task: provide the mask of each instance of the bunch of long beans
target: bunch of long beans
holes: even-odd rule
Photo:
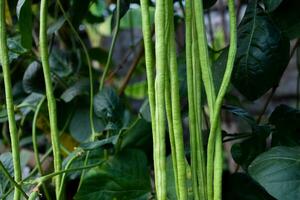
[[[234,4],[234,0],[228,0],[230,24],[230,34],[231,38],[226,69],[220,89],[216,92],[211,69],[211,62],[208,51],[208,45],[204,20],[204,12],[203,5],[201,0],[185,0],[185,7],[186,39],[186,60],[189,118],[192,182],[193,195],[194,199],[221,200],[223,159],[222,152],[222,142],[220,122],[220,108],[229,83],[233,67],[236,51],[236,21]],[[153,135],[154,162],[155,182],[157,197],[160,200],[166,199],[165,136],[166,120],[168,124],[175,180],[176,194],[178,199],[187,199],[186,170],[186,160],[184,150],[182,123],[180,111],[179,85],[174,30],[173,1],[167,0],[157,0],[155,14],[155,58],[152,52],[152,42],[148,0],[141,0],[141,4],[146,63],[149,102],[151,114]],[[205,153],[202,136],[202,119],[201,94],[202,82],[203,82],[207,98],[210,120],[209,138],[208,142],[207,155]]]

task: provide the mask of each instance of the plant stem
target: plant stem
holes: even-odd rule
[[[4,80],[5,92],[6,103],[10,135],[13,161],[14,171],[14,182],[20,182],[22,178],[22,174],[20,162],[20,151],[18,133],[15,119],[14,110],[14,105],[12,91],[11,79],[10,75],[9,62],[7,42],[5,19],[5,12],[6,0],[0,0],[0,59],[2,66],[3,76]],[[20,200],[20,191],[15,186],[14,200]]]
[[[59,196],[58,200],[61,200],[63,197],[63,191],[65,187],[66,175],[66,174],[65,172],[62,176],[62,179],[59,193],[58,198]],[[73,162],[77,157],[77,155],[73,157],[67,162],[65,169],[66,170],[68,170]]]
[[[116,25],[115,30],[113,36],[112,42],[110,48],[107,60],[106,65],[103,72],[100,82],[100,86],[99,90],[101,91],[103,89],[107,73],[111,63],[113,51],[116,43],[117,36],[119,32],[120,26],[120,8],[121,10],[120,1],[122,0],[117,0],[116,11]]]
[[[40,101],[36,109],[33,120],[32,125],[32,139],[34,154],[36,165],[39,172],[42,177],[44,175],[44,171],[43,171],[40,159],[38,148],[37,139],[36,128],[36,124],[39,113],[40,110],[43,104],[46,99],[45,95]],[[49,193],[45,184],[42,184],[43,189],[45,193],[46,199],[51,199]]]
[[[0,163],[0,169],[9,180],[14,186],[16,190],[18,190],[27,200],[28,198],[27,194],[23,191],[22,187],[17,183],[7,170],[3,164],[1,160]]]
[[[54,163],[54,168],[55,172],[57,172],[61,170],[61,161],[60,154],[59,139],[59,135],[57,127],[56,104],[53,89],[51,78],[51,75],[49,63],[49,59],[47,41],[47,8],[48,10],[47,0],[41,0],[40,13],[40,49],[41,57],[46,88],[46,93],[48,104],[49,115],[51,134],[51,140],[53,149]],[[60,183],[61,181],[61,177],[59,174],[55,179],[55,183],[56,195],[58,195]]]
[[[88,165],[81,167],[68,169],[62,170],[49,174],[46,175],[34,180],[32,184],[40,184],[52,178],[63,174],[72,172],[76,171],[80,171],[86,169],[88,169],[99,166],[100,165],[104,162],[102,160],[101,162],[89,165]]]

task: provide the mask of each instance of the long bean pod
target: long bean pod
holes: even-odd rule
[[[181,117],[179,87],[178,66],[177,62],[176,49],[174,29],[174,21],[173,14],[174,16],[173,5],[173,0],[168,0],[168,5],[170,25],[169,37],[169,62],[170,80],[171,98],[172,112],[173,128],[175,147],[177,173],[178,179],[178,191],[180,200],[184,200],[188,198],[187,195],[186,172],[186,164],[184,148],[183,135],[183,130]]]
[[[165,30],[165,12],[166,0],[159,0],[156,2],[155,17],[155,28],[156,38],[155,42],[156,66],[155,92],[155,100],[156,104],[155,108],[156,130],[156,134],[154,150],[155,158],[157,163],[155,171],[156,175],[156,186],[157,196],[158,200],[166,200],[166,173],[165,142],[165,101],[164,97],[165,79],[166,55]]]
[[[229,10],[230,26],[230,43],[226,68],[224,75],[217,98],[215,104],[215,110],[213,114],[213,118],[211,127],[209,140],[208,145],[208,152],[212,152],[215,148],[215,154],[214,152],[215,157],[214,168],[215,173],[214,178],[214,200],[220,200],[222,192],[222,138],[219,130],[219,118],[222,102],[226,93],[230,80],[233,68],[236,53],[237,49],[237,35],[236,18],[234,0],[229,0],[228,3]]]

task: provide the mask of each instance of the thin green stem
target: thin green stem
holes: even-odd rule
[[[14,171],[14,181],[19,183],[22,179],[22,174],[20,162],[20,150],[19,143],[18,132],[15,119],[14,110],[14,105],[13,100],[11,80],[9,62],[8,54],[7,41],[5,19],[5,6],[6,0],[0,0],[0,62],[1,60],[3,74],[5,90],[5,95],[7,111],[9,127],[11,142],[12,152]],[[20,200],[20,192],[16,187],[14,195],[14,200]]]
[[[23,191],[22,187],[18,184],[10,174],[3,164],[1,160],[0,163],[0,169],[9,180],[14,186],[16,190],[18,190],[27,200],[28,198],[27,194]]]
[[[63,197],[63,191],[65,187],[66,175],[66,174],[65,172],[62,176],[62,179],[59,193],[58,198],[59,196],[58,200],[61,200]],[[66,170],[68,170],[71,166],[71,165],[73,162],[77,157],[77,155],[73,157],[67,162],[65,169]]]
[[[47,181],[52,178],[63,174],[72,172],[76,171],[80,171],[83,170],[88,169],[99,166],[100,165],[104,162],[102,161],[94,164],[88,165],[81,167],[73,168],[69,169],[61,170],[57,172],[54,172],[38,178],[33,181],[32,184],[40,184],[46,181]]]
[[[59,142],[59,134],[57,126],[57,121],[56,104],[51,78],[51,73],[49,63],[49,58],[47,40],[47,23],[48,7],[47,0],[41,0],[40,13],[40,51],[42,64],[46,88],[46,93],[48,105],[49,115],[51,134],[51,140],[53,149],[54,163],[54,168],[55,172],[60,171],[61,169],[60,147]],[[55,183],[56,195],[58,195],[61,178],[59,174],[55,179]]]
[[[121,10],[120,1],[122,0],[117,0],[116,11],[116,25],[111,45],[108,56],[105,68],[104,69],[100,82],[100,92],[103,89],[106,77],[107,74],[111,63],[113,51],[115,46],[117,37],[119,32],[120,26],[120,8]]]
[[[44,171],[43,171],[40,159],[38,148],[37,140],[36,125],[37,119],[41,108],[46,99],[45,95],[40,101],[36,109],[33,120],[32,125],[32,139],[34,154],[36,165],[39,172],[42,177],[44,175]],[[42,184],[43,189],[45,193],[46,199],[51,199],[49,193],[45,184]]]

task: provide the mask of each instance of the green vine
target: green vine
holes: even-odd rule
[[[49,59],[47,41],[47,17],[48,11],[47,13],[48,7],[47,0],[42,0],[40,7],[40,51],[43,70],[45,81],[46,89],[46,93],[48,105],[49,115],[51,134],[51,140],[53,148],[54,164],[54,168],[55,172],[60,171],[61,169],[60,147],[59,142],[59,135],[57,125],[56,101],[54,96],[49,63]],[[55,179],[55,185],[56,195],[58,195],[61,181],[61,177],[59,174]]]
[[[105,68],[104,69],[100,82],[100,92],[103,89],[106,77],[107,74],[111,63],[113,52],[116,42],[117,37],[119,32],[120,26],[120,11],[121,7],[120,4],[120,0],[117,0],[116,11],[116,25],[111,45],[108,56]]]
[[[0,58],[2,66],[5,90],[6,106],[8,118],[11,143],[13,161],[14,171],[14,181],[18,183],[22,180],[22,174],[20,162],[20,150],[19,143],[18,132],[15,119],[13,98],[9,63],[8,51],[7,44],[6,27],[5,20],[5,10],[6,0],[0,0]],[[14,200],[20,200],[20,190],[16,187],[14,195]]]

